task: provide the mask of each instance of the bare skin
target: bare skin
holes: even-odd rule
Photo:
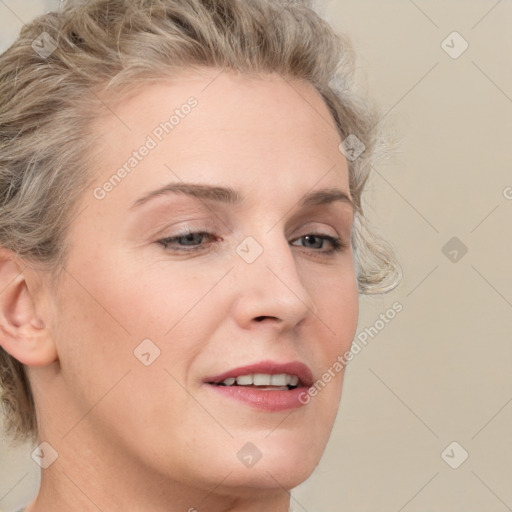
[[[49,443],[59,456],[42,474],[40,493],[28,508],[29,512],[69,511],[192,512],[288,512],[291,490],[309,477],[321,458],[335,420],[342,391],[343,371],[305,406],[285,411],[264,411],[218,394],[202,381],[206,376],[262,360],[299,361],[309,366],[315,381],[349,348],[357,326],[358,296],[350,236],[354,211],[346,200],[300,208],[303,195],[325,188],[337,188],[349,196],[347,161],[338,148],[341,141],[325,104],[312,86],[270,75],[255,79],[225,71],[206,70],[146,88],[115,106],[115,112],[98,119],[95,128],[100,137],[94,186],[84,194],[69,233],[70,252],[63,278],[55,292],[48,285],[47,276],[3,249],[0,257],[0,335],[1,346],[28,367],[38,413],[41,440]],[[236,205],[174,193],[162,194],[134,207],[135,201],[166,184],[185,182],[234,187],[244,199]],[[198,104],[163,137],[134,168],[113,186],[104,185],[170,114],[194,96]],[[145,338],[161,350],[159,356],[147,367],[133,353]],[[263,252],[250,264],[237,253],[236,248],[250,235]],[[263,454],[254,467],[246,467],[236,454],[249,441]],[[184,228],[213,235],[193,238],[194,252],[183,238],[164,244],[158,240],[179,235]],[[333,253],[331,241],[321,236],[341,238],[348,246]]]

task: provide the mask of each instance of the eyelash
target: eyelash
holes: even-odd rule
[[[327,241],[331,243],[332,249],[325,251],[321,251],[313,249],[312,252],[328,256],[340,252],[349,247],[349,246],[345,241],[340,238],[313,232],[314,233],[309,233],[298,238],[297,240],[304,238],[308,236],[313,236]],[[157,241],[166,250],[168,250],[168,246],[172,243],[182,238],[190,237],[196,235],[205,235],[214,239],[214,235],[205,231],[198,231],[186,230],[173,236],[161,239]],[[204,249],[204,245],[198,245],[194,246],[190,246],[186,249],[179,249],[171,250],[168,252],[183,253],[191,253]]]

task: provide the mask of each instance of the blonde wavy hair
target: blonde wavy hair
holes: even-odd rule
[[[355,208],[352,240],[359,290],[361,294],[386,293],[400,282],[401,271],[392,246],[377,233],[363,213],[361,197],[375,159],[383,147],[378,111],[355,93],[353,49],[347,37],[335,33],[329,24],[316,12],[310,0],[109,0],[69,1],[57,11],[44,14],[23,27],[17,40],[0,57],[0,247],[11,250],[30,265],[36,265],[48,271],[55,286],[66,261],[66,231],[76,211],[77,200],[90,185],[94,143],[91,122],[128,92],[186,69],[205,68],[231,69],[246,74],[276,73],[285,78],[303,80],[313,85],[324,100],[334,120],[342,141],[352,134],[364,143],[365,150],[357,159],[348,161],[350,190]],[[14,441],[35,441],[37,437],[37,419],[30,385],[22,364],[0,348],[0,396],[4,412],[4,433]]]

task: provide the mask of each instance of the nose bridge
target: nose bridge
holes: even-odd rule
[[[244,316],[248,320],[263,316],[277,318],[291,324],[297,323],[309,313],[316,313],[316,307],[302,279],[297,267],[294,256],[288,242],[282,233],[276,228],[272,229],[261,227],[260,229],[252,230],[252,234],[245,237],[236,249],[239,258],[236,275],[238,296]]]

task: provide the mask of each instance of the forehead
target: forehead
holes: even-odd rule
[[[210,118],[210,125],[224,128],[237,127],[263,111],[274,110],[282,115],[287,114],[283,120],[290,117],[311,121],[314,115],[325,125],[324,128],[336,134],[336,127],[322,98],[311,83],[301,80],[286,78],[275,73],[269,74],[249,75],[231,70],[220,70],[213,68],[203,68],[195,70],[188,70],[180,72],[173,77],[141,84],[121,100],[111,97],[107,103],[112,103],[114,109],[109,109],[112,116],[105,115],[102,122],[112,121],[108,124],[113,128],[123,125],[130,131],[146,118],[161,121],[163,116],[186,102],[188,98],[195,97],[200,105],[195,117],[198,117],[198,112],[206,117],[215,114],[218,122]],[[268,116],[259,116],[262,123],[264,118]]]
[[[180,179],[229,183],[236,187],[245,184],[248,192],[254,187],[271,184],[274,189],[289,189],[291,181],[310,189],[317,180],[323,179],[322,186],[343,185],[348,189],[348,171],[345,159],[339,150],[340,138],[334,122],[323,100],[311,84],[300,81],[292,81],[277,75],[247,76],[229,71],[203,70],[199,72],[189,72],[164,82],[147,84],[129,97],[113,105],[109,112],[97,120],[93,129],[98,135],[97,160],[97,182],[103,182],[124,166],[122,189],[128,196],[157,184],[162,184]]]

